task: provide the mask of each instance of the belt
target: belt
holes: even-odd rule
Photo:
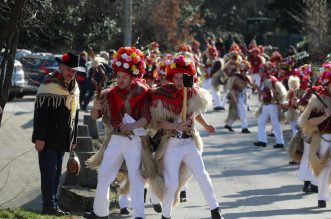
[[[134,133],[132,132],[127,133],[123,133],[120,129],[115,129],[110,133],[113,134],[118,135],[129,136],[130,135],[134,135]]]
[[[177,135],[173,136],[174,138],[183,139],[188,139],[193,137],[193,136],[184,132],[182,135]]]

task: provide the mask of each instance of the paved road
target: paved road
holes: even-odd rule
[[[279,149],[273,149],[274,139],[270,138],[268,148],[258,148],[252,145],[256,138],[257,127],[253,112],[248,113],[250,129],[253,133],[244,135],[240,133],[240,124],[236,122],[235,133],[230,133],[223,128],[226,112],[211,112],[205,114],[207,120],[214,123],[217,128],[217,133],[208,137],[205,132],[201,131],[205,145],[203,156],[206,168],[211,176],[216,194],[222,208],[223,213],[226,219],[248,218],[271,218],[288,219],[317,218],[322,219],[331,218],[331,202],[326,209],[317,209],[317,194],[305,194],[301,191],[302,183],[297,180],[298,166],[289,166],[287,152]],[[40,182],[37,161],[37,155],[30,140],[32,129],[33,105],[34,97],[28,97],[7,104],[4,116],[5,123],[0,129],[0,146],[2,153],[0,153],[0,207],[22,207],[39,211],[41,203],[39,186]],[[210,214],[198,185],[194,179],[189,182],[188,195],[188,202],[180,204],[173,212],[173,218],[187,219],[197,219],[210,218]],[[160,214],[154,213],[150,203],[146,203],[146,219],[161,218]],[[256,101],[253,101],[252,107],[256,110]],[[114,218],[128,218],[124,217],[114,216]],[[286,125],[285,130],[290,129]]]

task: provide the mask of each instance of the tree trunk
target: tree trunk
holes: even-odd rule
[[[25,0],[17,0],[14,7],[7,24],[3,25],[8,27],[7,35],[1,33],[0,40],[0,46],[3,46],[5,48],[5,52],[2,63],[2,68],[0,78],[0,87],[1,85],[0,94],[0,107],[4,110],[6,103],[8,99],[8,95],[11,84],[11,80],[13,72],[16,51],[23,18],[23,11]],[[3,113],[0,113],[0,125],[1,125]],[[5,66],[7,68],[4,70]]]

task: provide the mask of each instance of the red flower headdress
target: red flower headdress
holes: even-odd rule
[[[111,62],[112,63],[112,67],[115,73],[120,72],[124,72],[129,74],[137,78],[141,78],[145,71],[145,64],[143,52],[138,49],[134,47],[121,47],[113,56],[113,58]]]
[[[184,55],[179,55],[170,61],[170,64],[168,65],[166,69],[167,75],[166,79],[169,81],[172,81],[173,77],[176,73],[188,74],[192,76],[194,76],[196,73],[195,64],[193,60]]]

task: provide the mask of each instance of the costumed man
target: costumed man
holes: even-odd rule
[[[310,151],[310,147],[309,138],[303,135],[302,131],[300,129],[291,139],[289,143],[288,148],[289,154],[291,159],[290,164],[294,164],[291,162],[300,163],[299,170],[298,179],[304,183],[302,191],[307,193],[309,192],[318,193],[318,184],[317,179],[314,175],[310,167],[309,155]],[[313,89],[317,92],[319,92],[321,86],[314,86],[311,88],[308,88],[308,80],[311,74],[311,65],[304,65],[299,68],[294,70],[295,74],[299,76],[301,81],[300,86],[300,93],[304,92],[300,97],[300,95],[292,97],[289,101],[290,101],[291,105],[303,112],[306,107],[311,97],[312,93],[311,89]],[[289,83],[291,86],[291,76]]]
[[[241,121],[242,129],[242,133],[249,133],[247,120],[246,109],[247,94],[246,89],[251,83],[250,79],[247,73],[250,69],[250,65],[248,61],[244,60],[239,64],[239,71],[236,72],[228,79],[227,88],[229,92],[229,99],[230,97],[228,115],[225,122],[226,124],[224,127],[228,129],[229,131],[233,132],[232,125],[238,117]]]
[[[139,219],[144,218],[144,180],[143,176],[146,177],[147,172],[152,172],[147,168],[153,168],[152,159],[151,151],[144,127],[147,125],[151,117],[149,107],[150,101],[148,87],[139,80],[142,76],[145,70],[144,56],[142,52],[134,47],[122,47],[114,55],[112,61],[112,67],[116,75],[117,85],[109,89],[102,93],[100,99],[96,98],[91,113],[92,119],[102,118],[106,128],[106,136],[103,145],[98,152],[87,161],[87,166],[91,168],[98,168],[98,180],[92,212],[85,213],[84,217],[89,219],[102,218],[108,218],[109,212],[109,186],[115,179],[124,161],[126,165],[130,183],[129,188],[133,210],[132,214],[133,218]]]
[[[318,207],[322,208],[326,208],[326,201],[330,200],[331,171],[331,116],[331,70],[323,73],[321,78],[323,89],[318,93],[318,97],[314,95],[310,98],[309,102],[305,110],[299,118],[299,124],[302,129],[302,131],[309,140],[310,144],[310,151],[309,156],[310,164],[314,174],[317,178],[318,182]]]
[[[272,126],[276,139],[276,144],[272,147],[277,148],[284,148],[284,142],[281,124],[280,121],[283,116],[282,113],[281,106],[286,98],[287,92],[283,84],[279,81],[272,75],[274,66],[269,62],[260,66],[260,76],[263,81],[260,87],[260,99],[262,104],[259,108],[257,112],[258,121],[258,141],[253,143],[255,146],[259,146],[266,147],[267,143],[266,128],[266,124],[270,118]]]
[[[177,204],[179,200],[179,194],[182,188],[190,177],[189,170],[198,182],[210,209],[211,213],[213,219],[222,218],[209,175],[205,169],[201,155],[202,149],[202,141],[194,127],[194,121],[197,120],[205,129],[209,133],[215,132],[215,128],[206,122],[201,112],[205,110],[209,101],[208,92],[198,88],[184,88],[183,79],[183,75],[186,74],[193,77],[195,73],[194,61],[187,58],[186,56],[180,55],[172,60],[170,64],[167,68],[167,80],[173,83],[166,84],[152,91],[152,102],[151,106],[152,122],[152,127],[164,133],[155,154],[155,158],[160,176],[159,180],[150,180],[153,190],[162,202],[162,219],[171,218],[172,207]],[[184,98],[185,89],[187,89],[187,114],[185,113]]]
[[[36,98],[33,125],[32,143],[35,143],[35,149],[38,151],[39,165],[41,177],[42,206],[42,214],[47,214],[59,216],[69,214],[58,208],[57,192],[60,180],[64,152],[75,149],[76,145],[79,102],[79,89],[75,77],[78,71],[83,71],[86,69],[79,65],[79,60],[78,56],[71,53],[66,53],[62,55],[61,59],[56,57],[56,60],[59,64],[59,70],[46,76],[44,82],[40,86]]]
[[[265,59],[260,55],[260,51],[258,47],[255,47],[250,50],[250,55],[249,60],[252,67],[251,72],[252,77],[253,81],[257,87],[259,87],[261,82],[261,78],[259,73],[259,69],[260,65],[265,63]]]
[[[221,98],[219,92],[220,79],[221,75],[221,71],[224,64],[222,59],[218,56],[218,52],[215,46],[208,46],[208,58],[205,68],[206,66],[206,72],[205,79],[203,83],[203,88],[209,91],[212,96],[213,100],[214,107],[214,111],[225,110],[224,105],[225,100],[221,100]]]
[[[168,83],[168,81],[166,79],[166,74],[167,60],[163,61],[160,61],[158,64],[158,77],[160,81],[160,84],[158,85],[162,85]]]
[[[145,79],[147,84],[151,88],[159,86],[161,83],[161,82],[158,78],[158,59],[156,55],[154,54],[150,54],[152,55],[147,56],[145,61],[146,63],[146,67],[145,72],[143,76],[143,79]]]
[[[292,75],[292,76],[289,77],[289,83],[288,81],[289,87],[289,89],[287,97],[287,103],[284,107],[288,108],[287,109],[285,116],[286,121],[290,124],[292,135],[293,137],[298,131],[298,121],[299,113],[300,113],[295,105],[292,104],[292,99],[295,98],[300,98],[302,95],[302,90],[298,88],[300,88],[300,78]]]

